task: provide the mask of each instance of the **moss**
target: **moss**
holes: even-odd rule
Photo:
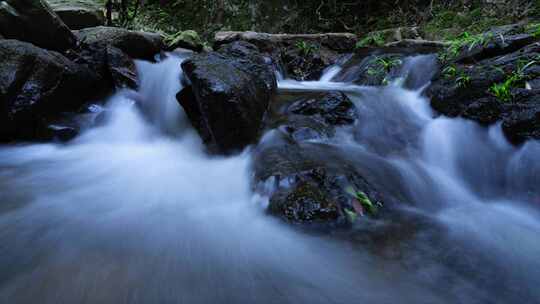
[[[440,8],[436,10],[433,18],[422,27],[424,32],[433,39],[453,40],[457,38],[457,36],[464,32],[470,33],[472,35],[481,33],[486,31],[490,28],[494,26],[512,23],[513,20],[509,17],[503,14],[498,15],[481,7],[470,10],[463,10],[460,8]]]
[[[203,42],[197,32],[193,30],[187,30],[185,31],[180,31],[173,35],[166,35],[165,41],[169,48],[182,47],[192,49],[201,50],[203,47]]]

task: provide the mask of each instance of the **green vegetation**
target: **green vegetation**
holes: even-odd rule
[[[401,59],[393,57],[389,57],[383,58],[384,57],[380,57],[376,59],[376,63],[383,68],[384,71],[388,73],[389,72],[395,67],[400,66],[402,63]]]
[[[457,86],[461,88],[467,87],[470,83],[471,81],[471,77],[465,73],[465,71],[461,69],[459,69],[454,65],[449,65],[443,69],[442,74],[444,78],[449,79],[455,79],[456,83]]]
[[[511,89],[517,80],[512,76],[502,83],[496,83],[492,85],[489,89],[489,92],[495,96],[496,98],[502,102],[507,102],[511,100]]]
[[[512,99],[512,95],[511,93],[512,89],[516,88],[523,85],[527,79],[526,70],[533,65],[540,63],[540,58],[535,58],[529,61],[520,61],[516,70],[511,73],[502,83],[493,83],[489,89],[489,92],[495,96],[499,101],[504,102],[510,102]]]
[[[295,45],[296,47],[299,51],[301,56],[306,57],[307,57],[317,50],[317,47],[314,45],[310,43],[308,43],[304,41],[298,41]]]
[[[357,41],[356,48],[359,48],[371,46],[378,46],[376,47],[384,46],[385,42],[384,36],[382,32],[374,32],[369,34],[358,42]]]
[[[450,44],[448,48],[439,55],[440,59],[444,62],[450,61],[458,56],[465,51],[470,51],[478,46],[485,46],[490,42],[494,41],[494,35],[491,33],[486,33],[478,34],[474,35],[468,32],[464,32],[452,40],[449,41]]]
[[[374,204],[364,192],[355,190],[353,187],[349,186],[345,190],[348,194],[352,196],[353,200],[353,206],[356,212],[353,213],[357,214],[364,215],[364,211],[371,215],[376,215],[378,211],[378,207],[382,207],[382,203],[378,202]],[[349,212],[353,212],[350,209]]]
[[[203,47],[203,42],[199,36],[198,33],[192,30],[187,30],[185,31],[181,31],[174,34],[164,34],[165,38],[165,43],[170,47],[178,46],[181,41],[183,47],[189,46],[194,49],[201,48]]]
[[[539,38],[540,36],[540,23],[535,23],[527,26],[527,32],[534,36],[535,37]]]
[[[430,38],[449,40],[453,40],[461,33],[465,32],[473,34],[478,34],[486,31],[493,26],[501,25],[511,23],[514,21],[505,14],[497,14],[493,12],[485,11],[481,6],[470,10],[463,10],[459,8],[454,8],[438,7],[436,10],[431,20],[424,25],[423,29]]]

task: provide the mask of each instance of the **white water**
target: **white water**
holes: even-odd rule
[[[109,119],[106,125],[89,130],[67,145],[26,145],[0,148],[0,303],[457,303],[503,303],[510,299],[533,304],[540,296],[537,287],[540,282],[540,243],[536,241],[540,228],[539,216],[525,190],[540,183],[538,159],[540,144],[533,141],[518,149],[510,147],[496,126],[488,131],[470,122],[440,118],[434,119],[427,103],[418,93],[392,87],[382,90],[331,82],[331,74],[324,75],[323,81],[299,83],[287,80],[279,82],[282,89],[342,89],[350,92],[361,113],[360,123],[352,130],[344,130],[352,140],[337,145],[362,165],[374,167],[373,175],[382,174],[380,184],[398,188],[414,205],[413,209],[436,222],[435,246],[418,235],[390,249],[404,255],[398,259],[387,259],[369,249],[368,245],[300,233],[265,215],[250,189],[250,156],[248,152],[229,158],[210,158],[204,154],[202,144],[188,124],[174,97],[180,86],[180,58],[170,58],[159,64],[138,63],[142,84],[139,92],[119,92],[108,101]],[[382,170],[385,166],[390,168],[387,174],[399,176],[399,184],[391,184]],[[455,270],[455,261],[446,262],[445,258],[458,259],[464,271]],[[143,113],[135,106],[135,101],[142,103]]]

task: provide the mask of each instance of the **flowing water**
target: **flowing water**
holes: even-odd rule
[[[498,125],[487,129],[468,121],[434,116],[420,90],[425,84],[425,60],[417,58],[410,61],[403,75],[415,75],[413,90],[407,90],[396,84],[383,88],[364,88],[345,83],[331,82],[340,69],[335,66],[318,82],[280,81],[281,90],[344,90],[356,104],[360,117],[354,127],[344,128],[338,140],[328,141],[372,173],[381,185],[400,195],[407,203],[403,208],[423,221],[412,233],[387,229],[389,223],[366,220],[351,231],[332,236],[304,233],[266,215],[258,197],[251,190],[250,149],[237,156],[224,158],[207,156],[197,135],[191,128],[174,96],[181,88],[180,58],[171,57],[157,64],[137,62],[142,82],[139,92],[123,91],[112,96],[103,110],[107,118],[103,124],[89,129],[69,144],[34,144],[0,147],[0,303],[511,303],[540,303],[540,213],[540,143],[531,141],[518,148],[508,145]],[[381,241],[365,241],[363,236],[375,235],[378,230],[384,231]]]

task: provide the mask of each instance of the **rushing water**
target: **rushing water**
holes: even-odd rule
[[[123,91],[111,97],[104,110],[107,118],[102,126],[89,129],[69,144],[40,144],[0,147],[0,303],[510,303],[540,303],[540,267],[540,214],[540,142],[529,142],[518,148],[508,145],[498,125],[487,129],[462,119],[435,118],[421,92],[423,71],[413,67],[423,65],[411,60],[404,75],[414,75],[415,91],[406,90],[396,85],[380,88],[365,88],[330,81],[340,70],[334,66],[317,82],[280,81],[281,90],[345,90],[359,109],[360,119],[354,127],[341,129],[340,141],[329,141],[375,175],[381,185],[398,193],[406,200],[409,211],[427,220],[413,235],[390,243],[390,257],[385,246],[392,235],[384,235],[383,241],[374,244],[357,240],[379,226],[385,231],[387,224],[368,221],[344,236],[330,237],[299,232],[266,215],[250,188],[250,151],[227,159],[204,155],[202,143],[187,122],[174,96],[181,87],[180,58],[171,57],[158,64],[137,62],[142,82],[139,92]],[[403,234],[389,229],[387,233]]]

